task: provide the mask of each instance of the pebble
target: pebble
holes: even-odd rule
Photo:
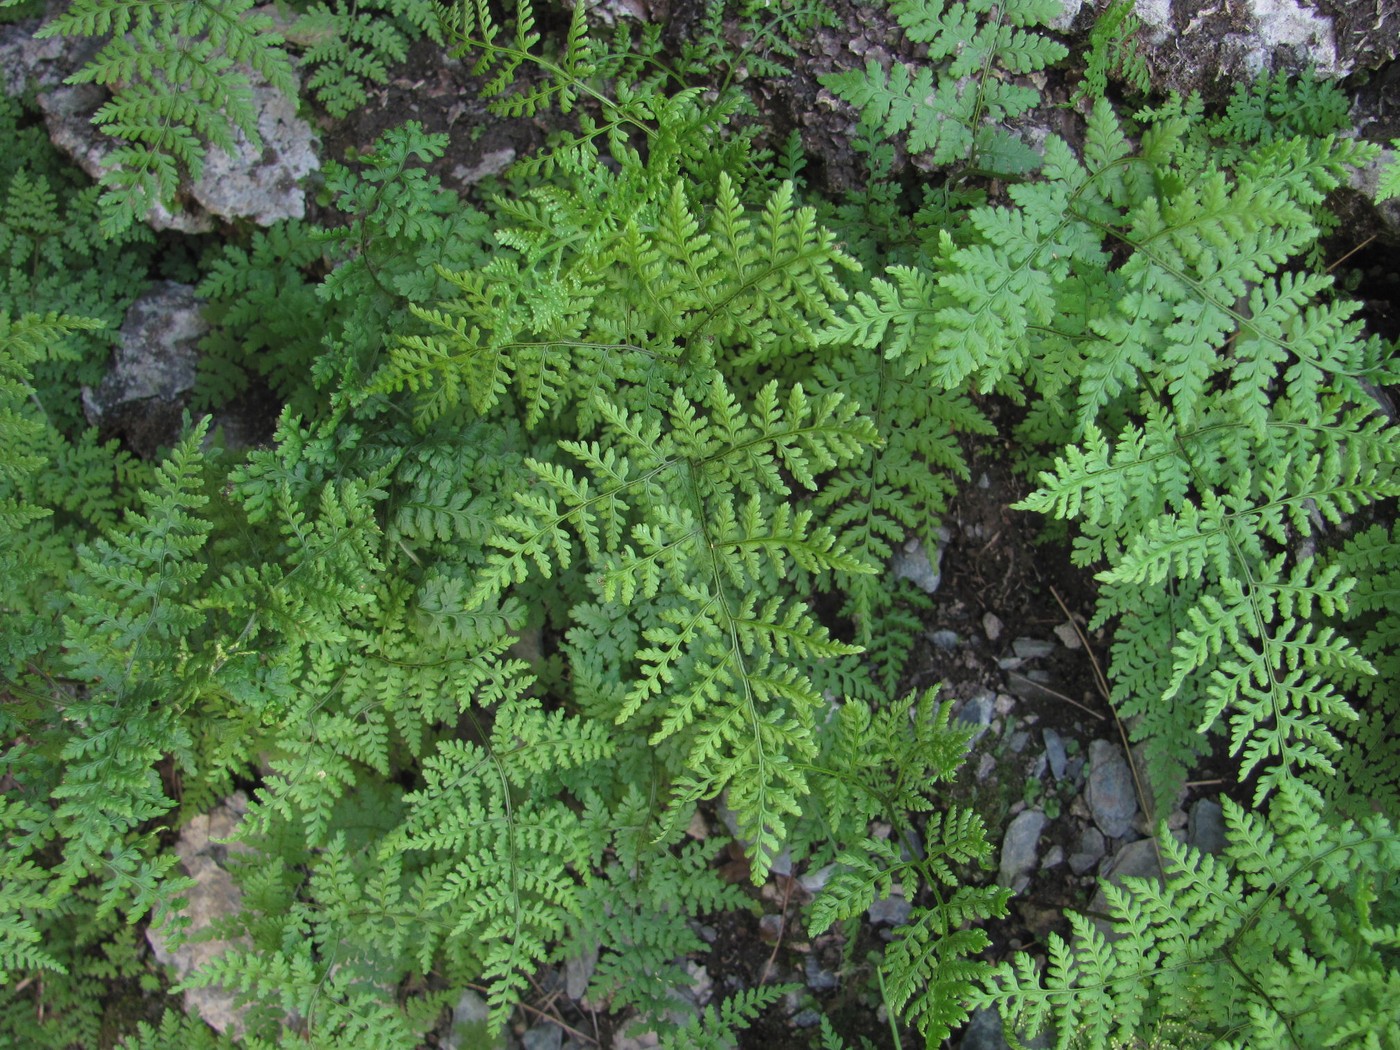
[[[1081,834],[1077,851],[1069,856],[1068,861],[1071,870],[1077,875],[1083,875],[1093,869],[1105,855],[1106,843],[1102,833],[1093,826],[1085,828]]]
[[[1011,735],[1008,746],[1013,753],[1022,753],[1029,742],[1030,734],[1024,730],[1017,730]]]
[[[1008,694],[997,694],[994,705],[994,710],[998,716],[1004,717],[1010,714],[1014,709],[1016,705],[1014,697]]]
[[[1188,842],[1195,848],[1204,853],[1221,854],[1226,846],[1225,826],[1222,807],[1216,800],[1204,798],[1197,801],[1190,809],[1188,827]]]
[[[958,706],[954,716],[957,720],[974,727],[974,732],[970,743],[976,743],[987,730],[993,718],[995,707],[995,694],[986,689],[979,689],[976,693],[962,701]]]
[[[1007,677],[1007,687],[1011,694],[1023,700],[1035,702],[1060,702],[1060,698],[1050,686],[1052,679],[1048,673],[1042,670],[1035,669],[1024,673],[1012,670]]]
[[[809,1007],[802,1010],[792,1016],[791,1020],[793,1025],[798,1028],[810,1028],[819,1025],[822,1015],[818,1010]]]
[[[957,632],[947,629],[940,629],[931,633],[929,637],[934,646],[941,650],[950,652],[956,649],[960,640]]]
[[[805,960],[804,965],[807,986],[814,991],[821,992],[834,990],[839,985],[839,980],[836,974],[831,971],[824,969],[816,955],[808,955]]]
[[[973,1012],[962,1032],[959,1044],[960,1050],[1009,1050],[1009,1046],[1002,1033],[1002,1022],[996,1009],[980,1009]]]
[[[1156,844],[1153,839],[1141,839],[1126,845],[1117,852],[1104,875],[1105,880],[1121,888],[1124,878],[1131,877],[1161,880],[1161,869],[1158,861]],[[1109,912],[1108,897],[1100,885],[1090,906],[1090,912],[1104,914]],[[1094,918],[1095,925],[1112,940],[1119,936],[1111,932],[1111,924],[1106,919]]]
[[[1057,781],[1065,778],[1068,760],[1063,739],[1054,729],[1044,729],[1042,735],[1046,750],[1046,756],[1050,770]]]
[[[931,557],[918,539],[912,539],[903,544],[903,549],[896,552],[891,564],[891,569],[896,579],[907,579],[927,594],[935,594],[941,583],[941,548],[936,549]]]
[[[871,924],[897,926],[906,923],[912,911],[912,906],[901,894],[893,893],[888,897],[875,901],[868,910],[867,915]]]
[[[1039,838],[1047,822],[1045,814],[1039,810],[1029,809],[1018,814],[1008,826],[1003,839],[999,868],[998,881],[1001,885],[1014,888],[1017,881],[1034,869],[1036,862],[1036,850]]]
[[[1015,656],[1024,660],[1042,659],[1054,652],[1054,644],[1048,641],[1023,637],[1014,640],[1012,646]]]
[[[1065,648],[1069,650],[1077,650],[1081,648],[1082,644],[1074,623],[1065,623],[1054,628],[1054,633]]]
[[[544,1023],[533,1027],[527,1030],[522,1037],[522,1044],[525,1050],[561,1050],[563,1031],[554,1024]]]
[[[582,999],[592,978],[598,959],[598,948],[594,947],[592,951],[582,956],[571,956],[566,960],[564,969],[565,977],[565,990],[569,998],[576,1000]]]
[[[1131,771],[1120,750],[1106,741],[1096,740],[1090,744],[1089,753],[1090,772],[1085,796],[1095,822],[1104,834],[1112,838],[1122,838],[1132,830],[1138,806]]]
[[[824,889],[835,869],[835,865],[831,864],[807,873],[800,877],[799,883],[804,891],[814,896]]]
[[[1004,624],[994,613],[988,612],[982,617],[982,626],[985,634],[989,641],[994,642],[998,641],[1002,634],[1004,629]]]
[[[978,781],[984,781],[993,775],[996,769],[996,762],[993,756],[989,753],[985,753],[980,757],[978,768],[976,772],[976,777]]]
[[[1042,869],[1054,868],[1065,861],[1065,855],[1064,848],[1057,844],[1050,849],[1042,860],[1040,865]]]

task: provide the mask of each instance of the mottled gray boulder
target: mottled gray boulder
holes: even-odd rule
[[[1093,741],[1089,749],[1090,769],[1085,797],[1095,822],[1104,834],[1112,838],[1122,838],[1131,831],[1138,806],[1132,773],[1120,749],[1105,741]]]
[[[182,831],[176,847],[183,868],[196,884],[186,895],[188,903],[181,913],[190,922],[181,943],[174,943],[166,927],[149,927],[146,937],[159,963],[173,968],[177,980],[185,980],[191,973],[234,947],[248,945],[247,939],[221,940],[194,939],[214,924],[239,912],[242,895],[223,865],[229,850],[246,849],[238,845],[228,846],[218,841],[232,834],[246,810],[246,797],[237,792],[211,813],[194,819]],[[201,1018],[217,1031],[235,1036],[243,1035],[242,1010],[236,1006],[234,993],[217,986],[186,990],[184,997],[186,1012]]]
[[[82,397],[86,419],[106,435],[120,435],[137,454],[149,456],[178,437],[182,415],[195,381],[199,341],[208,329],[192,287],[174,282],[159,282],[130,307],[119,332],[119,339],[108,373],[96,388],[83,387]]]
[[[299,181],[320,167],[315,132],[297,113],[297,100],[273,88],[251,70],[244,70],[250,79],[261,145],[256,149],[240,131],[235,133],[235,148],[232,156],[215,147],[208,150],[201,178],[186,186],[174,210],[157,206],[146,218],[154,228],[194,232],[213,230],[216,219],[248,219],[261,225],[305,216],[305,195]],[[104,42],[97,39],[34,39],[41,22],[34,20],[0,28],[0,83],[11,96],[33,89],[53,142],[94,178],[98,178],[119,141],[94,127],[92,117],[109,96],[104,88],[89,84],[69,85],[62,82],[84,64]]]

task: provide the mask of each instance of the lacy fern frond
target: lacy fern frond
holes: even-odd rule
[[[821,83],[861,110],[863,122],[891,136],[905,137],[910,153],[928,153],[934,165],[968,164],[1007,174],[1023,174],[1035,167],[1034,154],[1003,125],[1026,112],[1039,100],[1038,92],[1004,75],[1025,75],[1057,62],[1067,54],[1063,46],[1033,30],[1060,14],[1054,0],[1017,0],[1002,4],[981,0],[947,3],[942,0],[896,0],[890,7],[910,40],[928,45],[927,61],[916,69],[898,61],[887,72],[872,59],[864,70],[822,76]]]
[[[289,43],[305,45],[299,63],[314,70],[304,83],[333,117],[343,118],[367,101],[370,87],[388,83],[390,67],[405,60],[414,41],[424,36],[441,46],[445,42],[441,27],[441,10],[430,0],[373,0],[352,4],[339,0],[313,3],[288,30]]]

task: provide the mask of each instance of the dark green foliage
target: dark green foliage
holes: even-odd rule
[[[1084,80],[1075,98],[1098,99],[1106,94],[1110,75],[1138,94],[1145,94],[1149,88],[1149,71],[1135,35],[1142,25],[1135,15],[1132,0],[1112,0],[1096,20],[1090,33]]]
[[[389,82],[390,66],[404,61],[413,42],[424,36],[441,46],[440,8],[429,0],[372,0],[356,3],[334,0],[314,3],[292,25],[288,31],[289,41],[304,46],[300,64],[314,69],[304,85],[333,117],[344,117],[365,103],[372,86],[381,86]]]
[[[990,172],[1020,175],[1036,167],[1034,153],[1004,125],[1027,111],[1040,99],[1037,91],[1006,76],[1032,73],[1058,61],[1066,55],[1065,47],[1034,31],[1061,13],[1057,0],[1016,0],[1007,4],[980,0],[946,3],[942,0],[896,0],[890,7],[910,40],[928,46],[927,60],[916,68],[897,61],[888,72],[871,59],[865,70],[829,74],[821,82],[860,110],[865,124],[906,141],[910,153],[927,153],[933,165],[965,165]]]

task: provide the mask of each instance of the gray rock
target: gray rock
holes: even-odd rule
[[[261,146],[255,150],[240,130],[235,132],[235,153],[231,156],[216,148],[208,149],[201,178],[187,187],[180,206],[173,212],[160,206],[146,217],[154,228],[200,233],[213,229],[213,217],[248,219],[263,225],[305,215],[305,195],[298,182],[319,167],[314,131],[297,114],[297,100],[274,89],[251,70],[243,70],[250,78]],[[100,132],[92,122],[93,115],[110,97],[104,89],[90,84],[65,84],[105,43],[101,39],[34,40],[38,20],[0,28],[0,64],[5,92],[14,95],[33,87],[51,139],[91,176],[98,179],[120,140]]]
[[[1046,757],[1051,774],[1057,780],[1063,780],[1066,774],[1068,758],[1062,737],[1054,729],[1044,729],[1042,735],[1046,750]]]
[[[1132,830],[1134,817],[1138,808],[1133,779],[1129,766],[1118,748],[1106,741],[1095,741],[1090,744],[1089,755],[1090,768],[1086,798],[1095,822],[1104,834],[1112,838],[1121,838]]]
[[[980,1009],[973,1012],[961,1034],[958,1050],[1009,1050],[1009,1046],[1003,1035],[1002,1022],[996,1009]]]
[[[222,939],[198,939],[198,935],[241,911],[241,893],[228,872],[216,861],[214,853],[224,848],[212,840],[211,827],[220,838],[225,830],[231,832],[246,810],[246,800],[240,795],[230,798],[207,817],[194,820],[183,830],[176,849],[185,870],[195,884],[185,895],[188,903],[181,913],[190,922],[177,944],[164,927],[148,927],[146,937],[158,962],[173,969],[177,980],[182,980],[231,949],[251,946],[248,938]],[[185,1011],[201,1018],[215,1030],[238,1038],[244,1033],[243,1008],[237,1007],[235,993],[218,986],[191,988],[184,993]]]
[[[1085,828],[1081,834],[1077,851],[1068,858],[1069,867],[1077,875],[1082,875],[1095,868],[1105,855],[1106,843],[1102,833],[1096,828],[1091,826]]]
[[[876,900],[868,909],[867,916],[872,924],[880,925],[899,926],[907,922],[912,910],[912,904],[905,899],[901,892],[897,891],[885,898]]]
[[[1003,838],[998,875],[998,881],[1001,885],[1017,889],[1017,883],[1028,875],[1036,866],[1038,840],[1047,822],[1045,814],[1039,810],[1029,809],[1017,815],[1009,824]]]
[[[804,963],[804,969],[807,986],[817,992],[833,991],[839,984],[839,979],[836,974],[824,968],[815,954],[807,954]]]
[[[489,1009],[484,999],[473,990],[464,990],[453,1011],[452,1029],[442,1041],[443,1050],[504,1050],[509,1044],[504,1034],[493,1037],[489,1034]]]
[[[1020,699],[1033,702],[1050,701],[1059,701],[1059,696],[1051,687],[1052,677],[1043,670],[1033,669],[1024,673],[1011,669],[1007,676],[1007,689],[1011,694]]]
[[[561,1050],[562,1044],[563,1030],[556,1025],[549,1023],[543,1023],[532,1027],[523,1034],[521,1040],[524,1050]]]
[[[1048,641],[1024,637],[1020,637],[1014,640],[1012,645],[1013,651],[1016,657],[1026,660],[1042,659],[1054,652],[1054,644]]]
[[[982,622],[983,630],[989,641],[994,642],[998,641],[1004,629],[1004,624],[995,614],[988,612],[983,617]]]
[[[1084,0],[1062,0],[1062,10],[1057,16],[1049,21],[1048,27],[1060,32],[1068,31],[1072,27],[1084,4]]]
[[[946,629],[942,629],[932,632],[929,636],[930,640],[936,648],[946,652],[950,652],[956,649],[960,640],[956,632]]]
[[[1157,854],[1157,847],[1154,839],[1141,839],[1123,846],[1112,859],[1103,880],[1120,888],[1124,886],[1124,879],[1129,877],[1162,880],[1162,873]],[[1099,914],[1108,914],[1109,903],[1101,883],[1090,905],[1090,911]],[[1114,938],[1110,924],[1106,919],[1094,918],[1095,925],[1107,936]]]
[[[1400,243],[1400,198],[1392,198],[1383,202],[1377,201],[1381,174],[1390,167],[1400,162],[1400,151],[1386,148],[1382,150],[1379,158],[1364,167],[1355,170],[1351,173],[1349,185],[1362,200],[1367,226],[1373,228],[1380,239],[1391,244]]]
[[[1192,807],[1189,814],[1188,833],[1188,843],[1202,853],[1221,854],[1226,846],[1226,834],[1222,806],[1213,799],[1200,799]]]
[[[194,388],[199,341],[208,329],[201,311],[201,303],[190,286],[167,281],[159,283],[130,306],[120,330],[118,343],[108,373],[96,388],[84,387],[81,395],[87,421],[107,434],[120,433],[139,454],[152,455],[160,446],[172,444],[177,439],[187,396]]]
[[[981,689],[958,704],[954,714],[955,719],[973,727],[974,732],[970,743],[976,743],[984,734],[991,723],[995,712],[996,695],[989,690]]]
[[[792,1016],[791,1020],[794,1027],[799,1028],[811,1028],[819,1024],[822,1016],[821,1012],[813,1008],[809,1007],[801,1010]]]
[[[1040,865],[1042,869],[1049,869],[1057,866],[1065,861],[1065,850],[1057,844],[1052,846],[1045,856],[1042,860]]]
[[[1075,624],[1067,622],[1058,626],[1053,629],[1055,635],[1062,645],[1069,650],[1078,650],[1083,646]]]
[[[941,584],[941,563],[942,549],[940,545],[930,556],[919,539],[915,538],[907,541],[900,550],[895,553],[891,563],[891,569],[896,579],[908,579],[927,594],[934,594]]]
[[[565,991],[569,998],[576,1000],[582,999],[586,993],[598,961],[599,954],[597,946],[587,953],[572,955],[566,960],[564,969],[565,977]]]
[[[1018,730],[1013,732],[1008,742],[1008,746],[1011,751],[1018,754],[1024,751],[1029,742],[1030,736],[1029,732],[1025,730]]]

